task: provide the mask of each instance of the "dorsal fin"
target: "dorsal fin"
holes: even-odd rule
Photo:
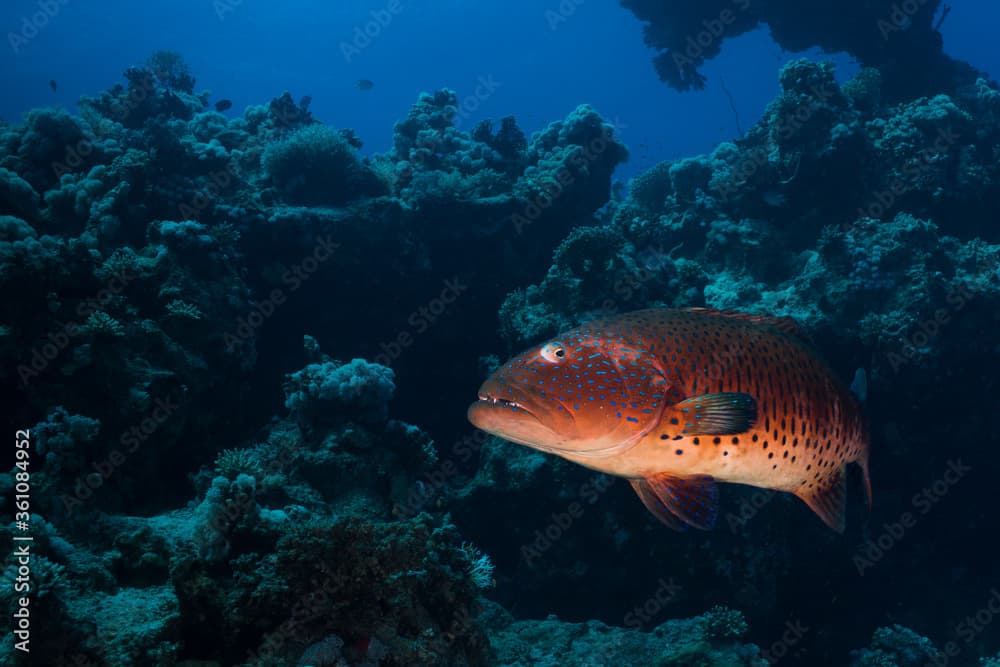
[[[805,333],[794,319],[790,317],[776,317],[763,315],[743,313],[737,311],[713,309],[709,308],[695,307],[686,309],[690,312],[697,312],[715,315],[728,318],[766,325],[783,332],[797,337],[807,342],[811,342]]]

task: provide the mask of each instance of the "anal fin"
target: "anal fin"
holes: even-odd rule
[[[802,489],[794,494],[801,498],[832,530],[843,534],[845,527],[846,489],[846,464],[843,464],[831,477],[823,481],[822,486],[817,486],[811,489]]]
[[[713,527],[717,516],[718,500],[718,487],[711,476],[697,476],[683,478],[661,473],[642,480],[632,480],[631,483],[645,506],[664,524],[676,530],[682,530],[689,526],[697,529],[708,530]]]

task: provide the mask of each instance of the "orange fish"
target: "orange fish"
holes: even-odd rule
[[[678,310],[661,308],[633,312],[585,324],[510,360],[483,384],[467,415],[474,426],[502,438],[559,456],[598,471],[627,478],[645,506],[663,523],[675,529],[713,527],[717,513],[718,495],[716,480],[790,492],[806,502],[832,529],[843,533],[845,518],[845,469],[849,461],[861,464],[869,505],[871,500],[867,427],[856,398],[813,352],[793,320],[702,309]]]

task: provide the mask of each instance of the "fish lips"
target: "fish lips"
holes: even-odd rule
[[[467,412],[468,419],[477,428],[510,441],[541,450],[557,453],[559,448],[550,443],[564,439],[558,432],[547,425],[533,412],[530,401],[524,400],[518,401],[499,398],[480,391],[479,400],[470,405]]]

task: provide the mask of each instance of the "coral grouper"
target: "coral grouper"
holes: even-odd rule
[[[593,469],[627,478],[646,507],[661,521],[672,528],[711,528],[717,512],[717,480],[791,492],[803,500],[834,530],[844,531],[845,463],[858,462],[863,470],[869,501],[868,438],[859,406],[850,392],[812,352],[791,320],[706,310],[649,309],[591,322],[512,359],[481,385],[479,400],[469,408],[468,418],[477,427],[500,437],[560,456]]]

